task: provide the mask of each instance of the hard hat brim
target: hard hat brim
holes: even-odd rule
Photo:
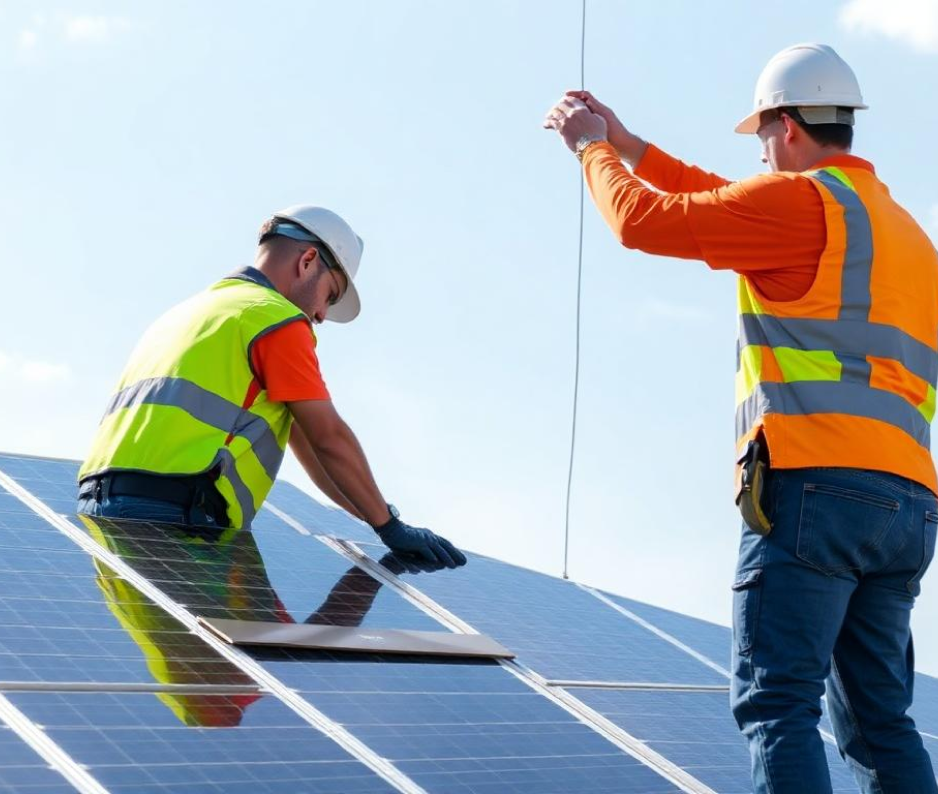
[[[356,288],[351,279],[347,279],[348,286],[344,295],[336,304],[328,309],[325,320],[340,323],[347,323],[352,321],[359,315],[361,308],[360,297]]]
[[[759,110],[750,114],[743,119],[735,126],[734,131],[739,134],[755,134],[758,129],[760,116],[764,109]]]
[[[855,110],[863,110],[868,109],[868,105],[854,102],[841,105],[832,105],[831,101],[815,102],[806,101],[796,102],[788,101],[776,104],[766,105],[754,111],[739,122],[733,130],[738,134],[754,134],[758,131],[761,113],[770,110],[788,107],[825,107],[834,106],[849,107]]]

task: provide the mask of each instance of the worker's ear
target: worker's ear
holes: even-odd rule
[[[315,267],[318,251],[313,247],[311,247],[303,252],[298,261],[298,275],[301,277],[308,274],[311,268]]]
[[[784,140],[786,144],[790,144],[795,141],[799,134],[803,132],[798,126],[798,124],[789,116],[785,114],[782,114],[782,119],[785,126],[785,133]]]

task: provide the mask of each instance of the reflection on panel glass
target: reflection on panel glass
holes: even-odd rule
[[[409,582],[480,631],[491,636],[518,654],[518,660],[549,679],[708,684],[726,685],[726,678],[604,604],[572,583],[473,554],[469,564],[447,577],[431,576],[419,581],[405,574]]]
[[[729,709],[728,695],[723,693],[653,692],[577,689],[577,697],[634,736],[664,755],[721,794],[744,794],[751,791],[749,751],[745,741],[740,734]],[[856,792],[856,783],[834,747],[827,745],[827,752],[835,792]]]
[[[26,792],[38,794],[74,794],[75,789],[70,785],[56,772],[51,769],[46,762],[8,727],[0,723],[0,792]]]
[[[193,730],[184,726],[149,694],[68,693],[19,693],[9,695],[11,701],[34,721],[44,726],[47,734],[110,791],[143,794],[195,792],[202,794],[263,794],[309,792],[328,794],[381,794],[395,790],[274,698],[265,697],[245,713],[233,698],[217,697],[215,707],[219,713],[230,709],[232,717],[219,719],[212,730]]]
[[[383,628],[436,630],[440,625],[393,592],[383,591],[381,583],[313,538],[296,534],[267,533],[263,520],[253,530],[197,528],[133,521],[118,521],[80,516],[83,525],[99,544],[121,557],[139,574],[153,583],[166,595],[199,616],[240,620],[346,626],[378,626]],[[393,566],[397,562],[390,556],[386,561]],[[268,546],[263,554],[260,545]]]
[[[174,683],[242,685],[245,676],[124,580],[103,575],[90,556],[60,532],[33,531],[45,523],[37,515],[19,515],[14,528],[0,527],[0,681],[39,682],[129,683],[144,684],[165,679]],[[132,617],[142,614],[153,616],[144,630],[129,631],[135,622]]]
[[[604,593],[609,599],[660,629],[668,633],[727,670],[731,670],[731,629],[713,623],[609,593]],[[727,596],[727,607],[731,601]]]

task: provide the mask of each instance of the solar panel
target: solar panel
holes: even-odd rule
[[[728,629],[476,555],[464,570],[411,574],[387,559],[370,528],[314,501],[288,483],[278,483],[251,531],[208,533],[143,522],[78,519],[74,514],[76,463],[0,454],[0,487],[0,693],[24,718],[0,730],[0,790],[73,791],[63,774],[81,791],[172,792],[180,791],[451,792],[460,794],[749,791],[748,752],[726,704]],[[485,632],[519,655],[518,663],[276,648],[233,649],[205,632],[195,617],[429,631]],[[921,675],[915,712],[923,726],[938,726],[938,682]],[[829,747],[836,791],[855,791],[851,775]],[[49,747],[36,740],[36,730],[62,757],[49,762]],[[925,737],[930,750],[938,751],[938,738]]]

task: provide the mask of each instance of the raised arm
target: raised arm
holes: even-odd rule
[[[685,163],[644,140],[627,129],[612,109],[600,102],[588,91],[568,91],[567,95],[581,100],[594,113],[606,120],[608,139],[621,159],[629,165],[635,175],[658,190],[669,193],[705,191],[728,185],[730,181],[718,175]]]
[[[557,130],[566,146],[580,157],[593,200],[606,222],[623,245],[653,254],[703,260],[713,269],[730,269],[750,277],[762,291],[771,290],[778,300],[791,300],[805,293],[812,282],[826,238],[823,203],[809,179],[800,174],[784,172],[760,175],[707,190],[661,194],[650,188],[624,166],[619,152],[609,139],[607,119],[589,109],[582,99],[568,95],[549,111],[544,126]],[[642,156],[646,159],[651,151],[649,146]]]

